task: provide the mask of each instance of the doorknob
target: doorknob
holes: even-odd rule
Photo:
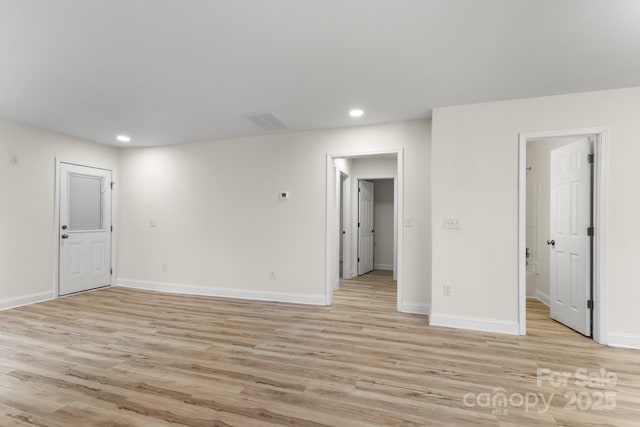
[[[70,236],[67,234],[62,234],[61,237],[62,239],[66,239]]]
[[[555,240],[547,240],[546,242],[548,245],[555,246]]]
[[[62,225],[61,228],[62,230],[66,230],[68,228],[67,225]]]

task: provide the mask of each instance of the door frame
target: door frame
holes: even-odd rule
[[[351,209],[350,205],[351,197],[351,178],[349,174],[339,168],[338,169],[338,175],[340,179],[340,190],[341,198],[340,202],[343,209],[340,213],[342,216],[341,220],[343,228],[340,232],[342,243],[342,254],[343,254],[342,277],[347,279],[352,277],[351,274],[351,260],[349,248],[350,248],[350,233],[351,231],[349,222],[351,215]],[[345,180],[341,180],[343,176]],[[348,271],[348,275],[344,273]],[[337,285],[334,290],[338,288]]]
[[[519,133],[518,200],[518,294],[519,334],[526,335],[526,259],[525,255],[526,245],[526,153],[527,141],[534,140],[567,137],[595,136],[594,147],[593,202],[593,223],[594,229],[592,263],[593,267],[593,325],[592,332],[594,341],[604,345],[608,344],[608,322],[606,274],[607,270],[606,248],[607,244],[607,228],[608,155],[609,147],[608,128],[601,127],[535,132]]]
[[[358,276],[357,267],[357,260],[359,252],[359,229],[357,225],[359,217],[359,193],[358,191],[359,181],[363,180],[368,181],[385,180],[389,180],[393,181],[394,208],[393,231],[394,229],[393,240],[393,280],[397,280],[397,273],[398,267],[397,263],[398,245],[398,205],[397,201],[398,181],[396,176],[386,175],[387,174],[375,175],[367,174],[369,175],[357,176],[355,178],[355,186],[352,188],[354,201],[354,207],[356,214],[352,216],[352,229],[356,230],[356,237],[353,249],[352,263],[356,266],[356,276]],[[375,268],[375,259],[374,261],[374,270]]]
[[[357,158],[395,153],[397,161],[395,183],[395,208],[396,214],[395,229],[397,244],[396,248],[397,311],[403,312],[404,264],[404,228],[399,225],[404,222],[399,219],[404,217],[404,148],[394,148],[393,149],[367,150],[339,153],[327,153],[326,158],[326,184],[325,217],[325,305],[331,305],[333,301],[333,283],[337,280],[332,269],[333,257],[338,258],[339,254],[334,252],[334,239],[340,224],[333,215],[334,209],[332,204],[336,197],[335,193],[336,189],[335,181],[334,160],[341,158]],[[350,174],[349,179],[353,182],[366,177],[355,177]],[[381,176],[380,179],[391,178],[387,176]],[[337,269],[335,275],[337,276]]]
[[[360,273],[360,261],[359,259],[361,255],[361,235],[360,233],[361,229],[360,225],[361,221],[361,208],[360,204],[361,200],[361,195],[360,186],[362,181],[366,181],[372,184],[375,193],[375,185],[371,182],[375,179],[357,177],[354,192],[354,197],[357,199],[355,205],[357,206],[356,213],[352,218],[352,221],[355,222],[355,239],[357,243],[355,246],[357,249],[355,252],[353,262],[355,261],[356,269],[356,276],[360,276],[369,273]],[[375,207],[375,195],[374,196],[374,203],[372,207],[373,224],[372,225],[372,231],[371,262],[372,269],[370,272],[374,271],[374,250],[375,228],[375,214],[373,211]]]
[[[117,218],[113,213],[118,211],[116,192],[118,187],[115,184],[117,178],[116,171],[112,168],[93,165],[75,161],[69,161],[65,159],[54,158],[55,165],[54,170],[55,175],[54,182],[54,211],[53,234],[53,288],[55,298],[66,297],[60,295],[59,265],[60,257],[60,197],[61,163],[103,170],[111,172],[111,178],[113,185],[111,193],[111,225],[114,229],[111,233],[111,248],[110,261],[112,272],[110,276],[110,283],[107,287],[113,286],[117,271],[116,268],[116,241],[115,232],[117,229]],[[89,292],[93,290],[83,291],[84,292]],[[100,290],[106,287],[101,287]]]

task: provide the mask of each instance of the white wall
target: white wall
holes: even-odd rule
[[[537,189],[537,226],[533,236],[527,235],[527,244],[531,246],[531,256],[530,261],[532,265],[528,267],[527,278],[527,296],[538,298],[546,304],[550,305],[549,276],[549,267],[550,257],[549,246],[545,243],[550,237],[550,157],[552,150],[575,141],[580,138],[570,137],[563,138],[535,140],[527,142],[527,151],[526,155],[527,165],[531,169],[526,172],[526,178],[527,188],[534,185]],[[526,210],[529,212],[529,205]]]
[[[0,240],[0,309],[54,297],[55,288],[54,267],[54,245],[57,241],[54,237],[54,200],[55,158],[93,166],[111,168],[117,177],[118,152],[116,148],[87,142],[6,121],[0,121],[0,198],[2,206],[0,210],[0,222],[3,226],[3,234]],[[18,166],[9,164],[9,154],[16,154],[20,160]]]
[[[351,167],[352,159],[344,158],[337,158],[333,160],[336,167],[339,171],[349,175],[351,174]]]
[[[334,159],[335,186],[334,193],[335,198],[332,203],[334,208],[333,213],[334,217],[339,217],[339,229],[335,230],[338,234],[338,238],[333,241],[333,253],[339,253],[339,260],[335,259],[331,260],[331,268],[332,272],[338,271],[337,275],[332,273],[332,277],[336,277],[333,287],[334,291],[339,288],[340,278],[350,278],[351,274],[349,272],[351,265],[349,258],[352,254],[349,245],[348,235],[351,231],[349,220],[350,208],[349,204],[351,199],[349,182],[351,182],[349,176],[351,168],[351,159],[340,159]],[[345,174],[345,179],[342,178],[342,174]],[[344,236],[341,230],[345,230]],[[346,200],[346,205],[342,203]],[[344,185],[344,194],[342,193]],[[346,252],[346,255],[342,252]]]
[[[392,159],[387,155],[383,156],[370,156],[355,158],[351,160],[351,175],[359,179],[369,179],[395,177],[397,173],[397,160],[394,155]],[[354,189],[357,189],[357,181],[354,184]]]
[[[405,303],[426,308],[430,300],[429,207],[429,170],[430,121],[413,121],[390,124],[311,132],[294,133],[151,148],[126,149],[121,152],[121,217],[119,263],[119,278],[122,283],[134,286],[189,290],[202,292],[323,303],[325,293],[326,153],[351,153],[402,147],[405,155],[405,213],[413,217],[413,227],[405,233]],[[290,190],[292,197],[288,200],[278,200],[278,191]],[[157,228],[149,228],[148,223],[152,218],[157,220]],[[269,270],[276,271],[276,279],[268,279]]]
[[[394,264],[394,179],[378,179],[376,180],[371,180],[374,184],[374,269],[393,270]]]
[[[432,309],[436,323],[474,325],[487,329],[517,332],[518,306],[518,132],[528,132],[597,127],[601,126],[609,128],[610,146],[608,209],[607,273],[605,285],[608,291],[608,319],[610,344],[623,339],[640,344],[640,311],[636,309],[640,296],[640,271],[637,267],[640,236],[640,198],[637,194],[640,125],[640,88],[626,89],[470,105],[436,109],[433,114],[432,147],[433,278]],[[461,230],[447,230],[442,227],[444,217],[458,217],[461,221]],[[452,285],[452,296],[443,296],[444,283]]]

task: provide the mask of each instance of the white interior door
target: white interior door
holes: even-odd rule
[[[358,225],[358,276],[367,273],[373,270],[374,234],[374,183],[367,181],[359,180]]]
[[[59,179],[59,204],[60,210],[59,237],[59,296],[109,285],[111,281],[111,171],[64,163],[60,163]]]
[[[548,242],[550,249],[550,289],[551,303],[550,312],[552,318],[587,336],[591,336],[591,309],[588,302],[591,298],[591,238],[588,233],[588,229],[591,225],[591,165],[588,159],[593,152],[593,144],[587,138],[551,151],[550,202],[550,238]]]

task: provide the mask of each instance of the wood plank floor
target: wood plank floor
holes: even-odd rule
[[[386,273],[375,272],[354,280],[344,281],[331,308],[187,296],[112,288],[0,312],[0,426],[250,426],[283,425],[317,426],[416,425],[576,425],[640,425],[640,352],[603,347],[548,319],[548,309],[538,302],[528,301],[529,330],[526,337],[470,332],[428,326],[426,317],[395,313],[395,284]],[[580,367],[593,376],[603,371],[617,374],[617,384],[577,385],[575,371]],[[571,373],[566,385],[545,381],[537,385],[537,369],[549,369],[552,380],[557,372]],[[501,391],[509,398],[506,405],[491,402]],[[533,398],[551,400],[547,411],[541,400],[533,407]],[[567,407],[573,392],[577,399],[573,409]],[[526,408],[520,399],[530,402]]]

